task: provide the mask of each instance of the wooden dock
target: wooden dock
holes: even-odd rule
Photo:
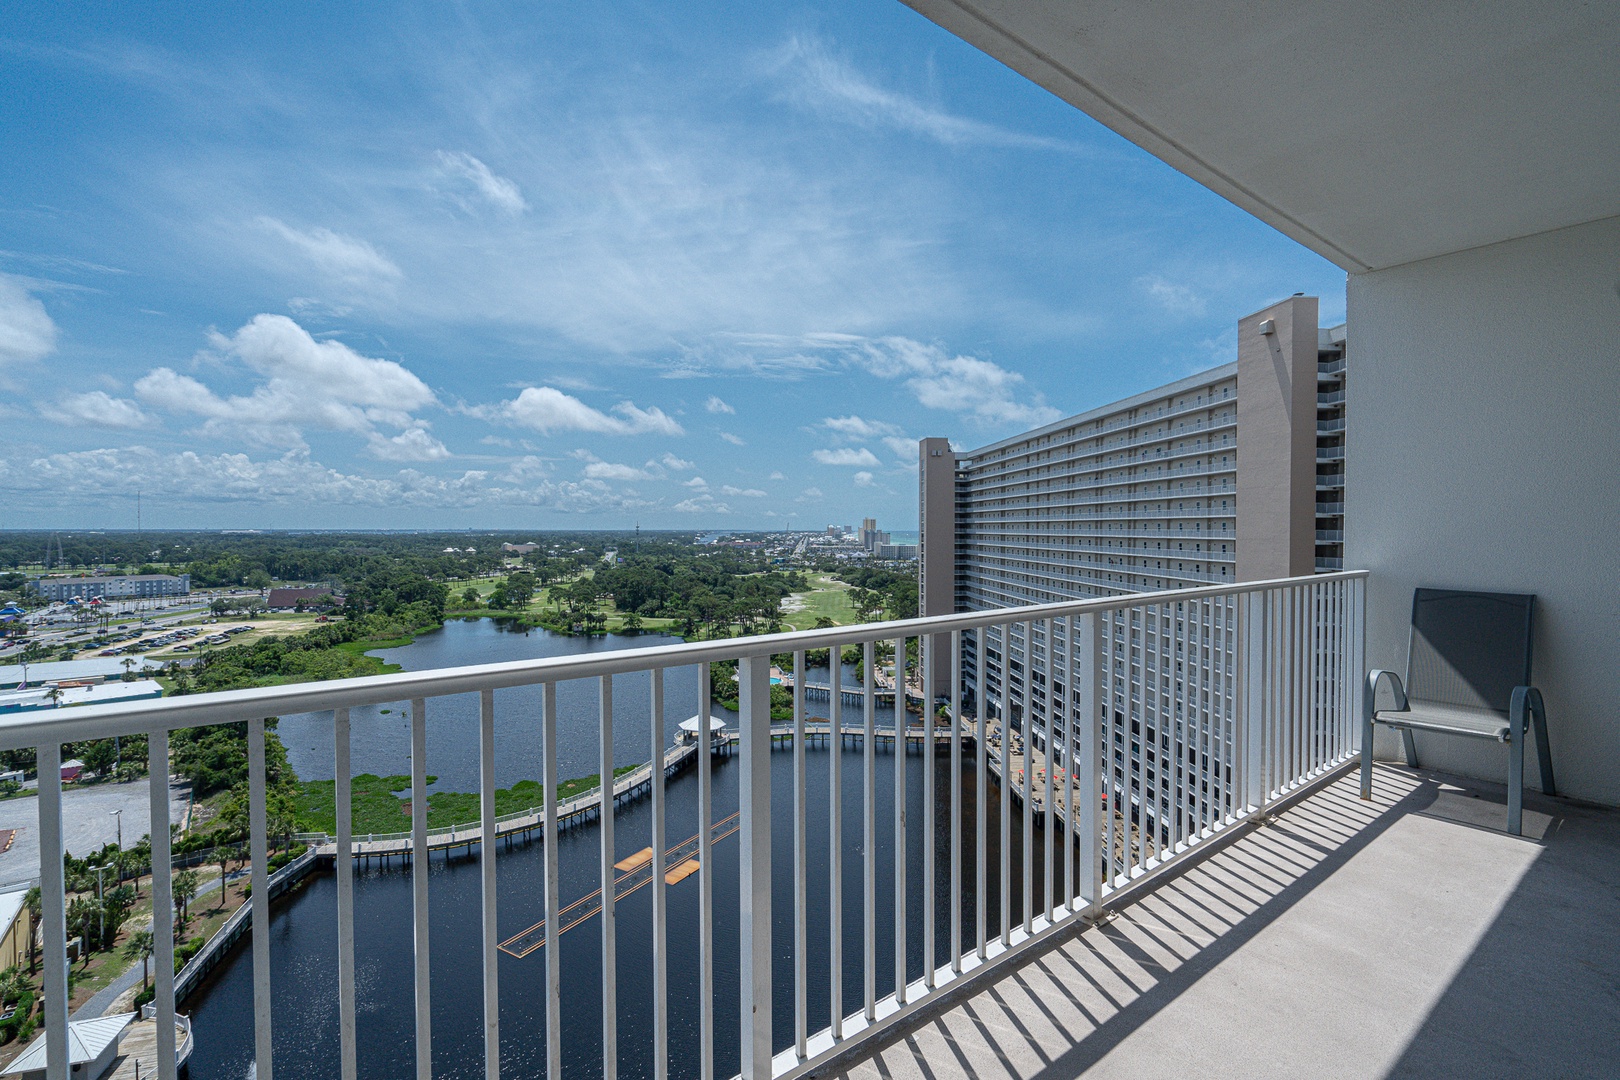
[[[111,1068],[104,1075],[105,1080],[155,1080],[158,1076],[156,1043],[157,1025],[155,1020],[141,1019],[131,1024],[120,1039],[118,1056],[114,1058]],[[176,1058],[182,1067],[189,1057],[192,1049],[190,1023],[187,1017],[176,1017]]]

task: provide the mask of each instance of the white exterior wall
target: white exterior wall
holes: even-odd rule
[[[1556,777],[1561,794],[1620,806],[1620,501],[1613,478],[1620,469],[1620,217],[1350,277],[1347,304],[1356,353],[1348,421],[1355,477],[1347,492],[1346,565],[1371,570],[1367,663],[1403,671],[1412,589],[1434,586],[1537,594],[1533,676],[1546,698]],[[1418,735],[1420,761],[1425,766],[1506,781],[1506,751],[1500,744]],[[1533,748],[1527,761],[1527,784],[1536,784]]]

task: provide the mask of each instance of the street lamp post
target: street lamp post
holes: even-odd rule
[[[117,845],[121,853],[122,849],[121,815],[123,811],[121,808],[110,811],[110,815],[115,817],[117,828]]]

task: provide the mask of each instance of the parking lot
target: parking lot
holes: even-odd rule
[[[117,839],[118,823],[112,811],[122,810],[122,831],[125,847],[134,846],[149,830],[149,786],[146,780],[122,784],[101,784],[80,788],[69,786],[63,790],[63,824],[65,848],[79,858]],[[0,885],[39,876],[38,797],[30,795],[0,801],[0,828],[17,830],[10,849],[0,854]],[[174,785],[170,791],[170,821],[180,823],[189,799],[189,788]]]

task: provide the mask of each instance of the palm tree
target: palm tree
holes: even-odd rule
[[[40,887],[36,886],[28,890],[25,895],[23,903],[29,914],[30,925],[31,931],[29,935],[29,970],[31,974],[36,967],[37,931],[40,924],[42,909],[42,896]]]
[[[123,947],[122,954],[129,959],[139,959],[143,966],[143,991],[148,987],[149,971],[148,963],[155,949],[154,933],[149,929],[136,931],[129,935]]]
[[[187,869],[174,876],[171,887],[179,925],[186,922],[189,902],[197,896],[200,885],[200,879],[196,871]]]
[[[81,958],[88,967],[91,950],[92,940],[96,935],[102,912],[101,906],[88,897],[79,897],[70,902],[66,911],[67,928],[81,939]]]

